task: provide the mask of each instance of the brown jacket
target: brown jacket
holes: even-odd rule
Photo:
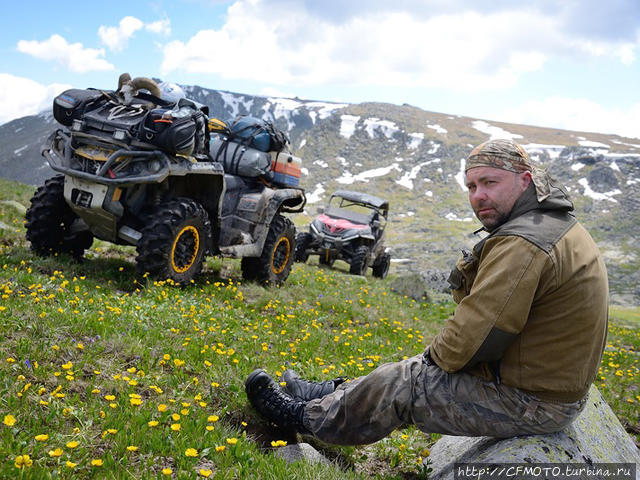
[[[434,339],[430,347],[431,358],[444,370],[449,372],[464,371],[525,390],[544,400],[570,402],[583,398],[596,375],[604,347],[607,332],[608,290],[606,269],[597,247],[588,233],[569,212],[574,208],[563,189],[555,187],[550,198],[538,204],[532,184],[514,206],[507,222],[493,231],[459,261],[450,278],[457,307],[454,316],[447,320],[444,327]]]

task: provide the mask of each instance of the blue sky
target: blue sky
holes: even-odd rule
[[[118,75],[126,70],[134,76],[152,76],[173,82],[259,95],[295,96],[305,99],[347,102],[374,101],[413,105],[427,110],[493,120],[640,137],[640,3],[636,0],[529,0],[525,3],[506,0],[235,0],[111,1],[89,8],[90,3],[77,1],[41,1],[1,2],[0,15],[0,123],[48,108],[54,95],[68,86],[115,89]]]

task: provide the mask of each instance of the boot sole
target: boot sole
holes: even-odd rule
[[[266,378],[270,378],[264,369],[256,369],[249,375],[245,381],[244,386],[245,384],[245,391],[249,391],[253,387],[256,380],[258,376],[264,375],[268,377]]]

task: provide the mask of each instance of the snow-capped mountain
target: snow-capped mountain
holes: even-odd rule
[[[401,106],[378,103],[351,104],[256,96],[208,89],[197,86],[182,86],[189,97],[208,106],[213,117],[228,121],[239,115],[251,115],[269,120],[289,135],[292,151],[303,159],[302,184],[308,195],[307,211],[295,219],[298,229],[303,229],[333,190],[343,188],[372,193],[387,198],[391,204],[388,244],[392,247],[395,271],[410,270],[447,269],[454,261],[461,247],[468,247],[479,240],[470,234],[480,226],[467,203],[463,179],[464,160],[474,146],[490,138],[510,138],[519,143],[553,175],[566,185],[576,206],[576,215],[588,228],[604,253],[609,269],[613,298],[624,303],[640,304],[640,250],[635,240],[640,233],[640,140],[610,135],[569,131],[495,122],[427,111],[408,105]],[[38,152],[47,134],[57,126],[49,112],[21,118],[0,126],[0,176],[33,185],[41,184],[52,173]]]

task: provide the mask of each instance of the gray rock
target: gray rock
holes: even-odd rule
[[[312,463],[330,464],[329,460],[308,443],[299,443],[297,444],[288,445],[276,449],[274,453],[276,457],[282,458],[289,463],[303,460]]]
[[[439,293],[451,293],[451,287],[447,280],[451,271],[437,269],[433,268],[429,268],[422,273],[425,282],[428,288],[433,290]]]
[[[434,446],[429,457],[433,471],[429,480],[449,480],[454,478],[454,463],[580,463],[584,464],[601,463],[634,463],[640,466],[640,452],[595,386],[591,386],[587,406],[573,424],[562,431],[554,434],[524,436],[505,439],[486,437],[465,437],[443,436]],[[636,468],[636,478],[640,480],[640,469]],[[585,477],[592,480],[596,477]],[[578,480],[583,477],[574,476]]]
[[[418,273],[411,273],[399,276],[393,279],[390,286],[390,289],[397,294],[409,297],[417,301],[430,301],[430,299],[426,284],[422,275]]]

